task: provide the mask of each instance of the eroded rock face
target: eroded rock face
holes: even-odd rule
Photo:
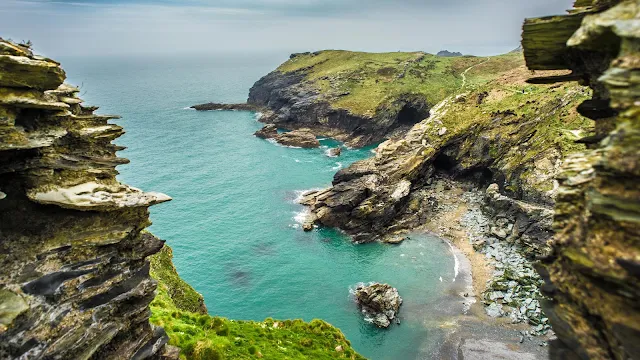
[[[428,116],[429,112],[429,106],[423,96],[413,95],[402,95],[386,106],[377,109],[376,113],[369,116],[355,115],[344,109],[335,108],[330,104],[333,99],[321,93],[305,81],[305,71],[286,73],[274,71],[261,79],[251,88],[248,101],[248,105],[261,109],[267,109],[260,121],[275,124],[279,127],[293,130],[303,128],[308,129],[316,135],[330,136],[338,139],[353,147],[360,147],[380,141],[392,135],[400,134],[407,131],[411,126]]]
[[[170,200],[167,195],[147,193],[117,182],[115,166],[129,162],[115,155],[121,148],[110,143],[124,132],[122,128],[107,121],[116,117],[93,114],[97,107],[83,106],[77,88],[64,84],[65,73],[55,61],[33,55],[29,49],[0,39],[0,190],[0,329],[0,358],[49,359],[144,359],[177,353],[165,349],[167,338],[163,329],[149,325],[149,304],[155,296],[156,282],[150,278],[148,257],[163,248],[163,242],[143,231],[149,224],[148,206]]]
[[[637,304],[640,293],[640,33],[640,4],[636,1],[585,1],[578,1],[571,15],[528,20],[524,26],[523,43],[528,66],[533,69],[571,69],[574,75],[593,88],[593,99],[580,106],[584,114],[594,119],[599,133],[606,137],[602,142],[593,141],[598,148],[573,154],[565,163],[559,176],[560,185],[555,212],[554,227],[557,231],[552,242],[552,253],[538,270],[547,283],[542,289],[554,300],[543,305],[560,340],[551,345],[551,358],[556,359],[640,359],[640,309]],[[543,79],[547,81],[564,79]]]
[[[388,328],[393,320],[399,323],[397,316],[400,307],[402,303],[402,299],[399,295],[398,290],[387,284],[374,283],[367,285],[359,284],[354,291],[354,295],[356,302],[360,308],[366,319],[368,319],[377,326],[383,328]]]
[[[474,96],[457,103],[454,96],[433,108],[431,117],[414,126],[402,139],[385,141],[375,151],[374,157],[356,163],[336,173],[331,188],[306,194],[302,203],[310,207],[314,221],[320,225],[342,228],[358,243],[382,240],[399,232],[420,226],[433,208],[427,189],[431,189],[435,174],[443,173],[453,178],[460,177],[471,180],[484,189],[493,181],[500,184],[487,199],[487,210],[497,217],[507,218],[518,225],[512,237],[537,252],[543,252],[552,233],[551,228],[552,207],[557,189],[554,178],[565,155],[557,147],[548,145],[551,141],[538,129],[548,129],[559,114],[568,112],[571,106],[577,106],[585,97],[582,88],[576,87],[560,94],[549,88],[540,88],[538,98],[523,97],[523,106],[531,106],[526,114],[507,110],[487,114],[477,113]],[[464,128],[462,116],[468,112],[473,119],[473,125]],[[500,99],[492,99],[483,106],[502,106]]]

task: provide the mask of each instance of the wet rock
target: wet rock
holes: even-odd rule
[[[339,147],[335,148],[332,148],[327,151],[327,156],[332,157],[338,157],[341,155],[342,151],[343,150]]]
[[[211,103],[202,104],[191,106],[191,108],[200,111],[224,110],[231,111],[260,111],[260,107],[253,104],[244,103],[238,104],[231,104]]]
[[[274,138],[277,142],[283,145],[288,146],[298,147],[305,148],[318,148],[320,144],[315,135],[308,130],[304,129],[299,130],[295,130],[288,132],[276,135]]]
[[[267,124],[261,129],[254,133],[255,136],[259,138],[266,139],[274,138],[278,135],[277,126],[273,124]]]
[[[387,284],[372,283],[368,285],[361,284],[357,286],[354,292],[354,296],[357,303],[365,317],[371,321],[377,326],[383,328],[387,328],[395,319],[398,323],[397,316],[402,300],[396,289]]]

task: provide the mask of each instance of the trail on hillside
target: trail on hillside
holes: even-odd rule
[[[491,59],[489,58],[486,59],[486,60],[480,63],[474,65],[466,69],[462,74],[463,82],[461,88],[462,91],[466,85],[467,77],[466,79],[466,74],[473,68],[486,63]]]

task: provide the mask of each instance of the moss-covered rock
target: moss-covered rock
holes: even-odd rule
[[[431,208],[415,205],[421,201],[411,195],[430,185],[430,177],[437,173],[473,179],[477,184],[485,186],[492,182],[500,184],[499,191],[513,200],[507,208],[498,210],[520,218],[523,225],[516,234],[535,251],[541,251],[551,234],[550,217],[534,215],[529,209],[543,209],[537,212],[550,213],[558,187],[554,179],[562,162],[568,155],[587,147],[575,141],[594,133],[593,121],[580,115],[575,109],[580,103],[589,98],[590,90],[575,83],[561,86],[525,83],[531,73],[523,66],[498,72],[492,66],[487,69],[481,68],[484,64],[468,71],[476,78],[494,78],[483,83],[472,84],[441,102],[431,110],[431,116],[412,127],[404,137],[383,142],[377,149],[375,157],[357,163],[336,173],[331,189],[308,195],[303,202],[311,207],[315,221],[323,225],[341,227],[359,242],[373,241],[398,231],[418,226],[423,213],[429,212]]]
[[[566,160],[558,177],[560,185],[555,212],[554,228],[558,230],[551,243],[553,252],[539,269],[546,283],[544,290],[553,299],[544,306],[559,339],[551,345],[552,359],[638,359],[640,355],[640,313],[638,309],[640,256],[640,110],[638,101],[640,85],[640,6],[637,1],[617,1],[579,0],[571,15],[549,24],[542,34],[525,25],[523,38],[529,39],[533,47],[524,42],[525,53],[533,53],[538,50],[568,55],[553,65],[571,70],[593,89],[593,98],[577,107],[596,120],[596,129],[606,138],[592,149],[575,153]],[[576,16],[583,19],[569,34],[565,42],[550,43],[544,34],[551,34],[566,19]],[[549,66],[541,57],[529,56],[526,63],[532,68]],[[537,23],[545,20],[532,19],[527,24]]]

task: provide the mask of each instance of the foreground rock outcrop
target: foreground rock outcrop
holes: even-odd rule
[[[110,143],[124,133],[121,127],[107,122],[118,117],[93,114],[97,107],[83,105],[76,87],[64,84],[65,73],[57,62],[33,54],[29,48],[0,39],[0,232],[0,359],[120,359],[175,358],[178,352],[165,346],[168,340],[164,330],[149,323],[149,304],[155,298],[156,282],[149,275],[149,256],[161,250],[164,243],[142,230],[150,225],[148,206],[171,200],[167,195],[142,191],[117,182],[115,166],[129,162],[115,154],[122,148]]]
[[[571,69],[571,77],[537,78],[533,82],[548,82],[578,79],[593,88],[593,98],[582,103],[577,110],[596,121],[597,137],[588,140],[594,141],[596,149],[575,153],[566,160],[558,177],[560,183],[553,227],[557,231],[551,244],[552,252],[544,260],[538,271],[545,279],[544,293],[553,299],[543,305],[559,338],[551,346],[551,358],[556,359],[640,359],[640,309],[637,304],[640,293],[640,45],[640,4],[636,1],[607,1],[585,0],[576,2],[576,8],[568,15],[527,20],[524,26],[523,43],[527,65],[532,69]]]
[[[387,284],[372,283],[368,285],[359,284],[353,292],[355,300],[365,317],[377,326],[383,328],[388,328],[393,320],[400,324],[397,316],[403,299],[399,296],[398,290]]]

